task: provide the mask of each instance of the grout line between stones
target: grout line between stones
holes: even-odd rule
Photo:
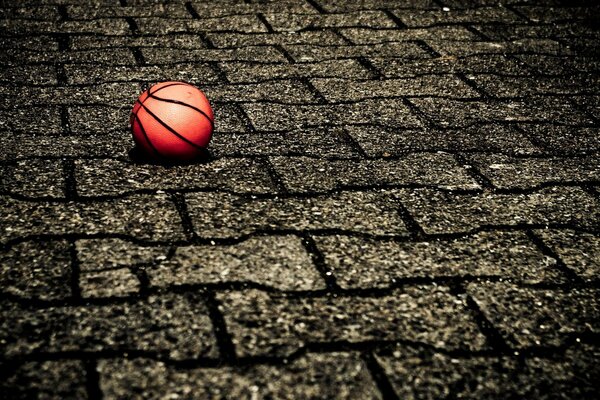
[[[228,362],[234,362],[237,358],[235,350],[235,345],[228,331],[223,314],[220,309],[220,304],[213,291],[209,291],[205,293],[205,300],[209,313],[210,318],[213,325],[213,329],[221,358]]]
[[[399,400],[398,396],[395,392],[392,385],[389,380],[384,370],[377,360],[372,351],[362,352],[362,358],[366,365],[374,381],[382,395],[382,400]]]
[[[97,359],[85,359],[84,363],[86,379],[86,389],[88,400],[103,400],[103,395],[100,385],[100,377],[97,368]]]

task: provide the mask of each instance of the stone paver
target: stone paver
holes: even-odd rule
[[[382,398],[378,392],[365,364],[355,355],[344,353],[329,353],[327,354],[309,354],[286,365],[260,365],[249,367],[233,367],[178,369],[158,362],[146,359],[126,360],[107,360],[100,363],[99,368],[101,388],[109,398],[125,397],[132,391],[143,391],[151,398],[168,398],[185,397],[190,395],[215,399],[245,398],[314,398],[345,399],[349,398],[378,399]]]
[[[378,287],[386,287],[398,281],[415,277],[433,277],[480,276],[507,278],[525,283],[533,283],[561,281],[562,275],[555,266],[556,261],[542,254],[526,236],[520,233],[504,232],[491,233],[484,232],[469,237],[447,241],[423,242],[398,242],[369,240],[347,236],[319,236],[315,237],[318,246],[321,250],[330,269],[337,278],[338,284],[345,288]]]
[[[233,342],[239,355],[279,354],[286,355],[312,343],[331,341],[362,342],[372,340],[405,340],[428,343],[434,346],[469,349],[480,349],[486,346],[485,338],[478,330],[474,321],[468,314],[462,301],[448,292],[444,287],[423,287],[394,292],[384,296],[355,298],[349,297],[289,298],[271,295],[258,291],[232,292],[219,295],[225,320],[233,337]]]
[[[518,347],[543,346],[559,346],[570,338],[587,332],[597,333],[600,328],[599,324],[598,289],[574,289],[570,291],[559,291],[555,290],[522,288],[510,283],[479,284],[470,284],[467,291],[474,299],[482,310],[484,314],[499,331],[506,340]]]

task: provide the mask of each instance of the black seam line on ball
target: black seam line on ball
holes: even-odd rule
[[[190,104],[178,100],[170,99],[166,99],[161,97],[155,96],[154,93],[153,93],[148,96],[150,97],[157,100],[169,103],[181,105],[192,109],[199,112],[200,113],[205,117],[207,118],[211,125],[211,128],[214,129],[214,123],[212,119],[202,110]]]
[[[140,103],[142,108],[151,116],[164,127],[170,132],[185,142],[189,144],[198,149],[204,150],[204,147],[201,146],[191,141],[180,134],[171,127],[151,111],[150,110],[146,105]]]
[[[157,150],[150,140],[139,118],[136,113],[135,115],[134,113],[135,122],[137,122],[148,144],[153,150],[157,156],[161,156],[160,152]]]
[[[163,89],[174,86],[183,85],[189,85],[186,83],[180,82],[176,82],[164,86],[157,89],[153,92],[150,92],[151,87],[142,93],[142,94],[148,92],[148,96],[142,101],[139,100],[139,97],[136,101],[136,103],[138,103],[141,105],[148,100],[148,98],[155,93],[156,93]],[[135,112],[131,114],[137,115],[137,113],[141,107]]]

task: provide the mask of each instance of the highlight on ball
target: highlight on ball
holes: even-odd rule
[[[152,158],[174,161],[190,161],[204,154],[212,136],[214,125],[214,115],[208,99],[200,89],[188,83],[182,82],[170,81],[156,84],[144,92],[136,101],[131,113],[130,124],[134,140],[139,149],[148,156]]]

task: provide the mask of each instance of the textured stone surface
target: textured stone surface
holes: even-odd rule
[[[416,277],[481,276],[506,278],[526,283],[554,282],[563,280],[562,275],[556,267],[555,260],[542,254],[526,236],[520,233],[506,232],[489,233],[483,232],[478,234],[459,239],[429,242],[405,242],[379,241],[347,236],[316,236],[315,240],[338,283],[345,288],[372,287],[385,287],[403,279]]]
[[[402,155],[412,151],[434,151],[471,152],[475,151],[486,152],[506,152],[514,154],[535,154],[541,151],[524,133],[509,125],[497,124],[478,124],[463,128],[442,130],[434,129],[417,130],[413,129],[404,130],[374,126],[349,126],[346,130],[369,156],[376,157],[386,157]]]
[[[75,173],[78,184],[79,195],[85,196],[122,194],[133,191],[146,190],[185,189],[210,189],[229,190],[237,192],[267,193],[276,191],[272,181],[264,165],[259,161],[248,159],[218,159],[205,164],[195,164],[184,166],[174,166],[168,167],[146,164],[137,165],[113,160],[83,160],[77,163]]]
[[[382,185],[415,185],[434,186],[447,189],[476,189],[480,186],[458,166],[456,161],[452,156],[445,154],[413,154],[397,160],[379,160],[375,161],[367,160],[317,160],[306,157],[271,157],[271,162],[281,177],[286,187],[292,192],[312,192],[325,191],[347,187]]]
[[[466,313],[464,303],[442,287],[425,287],[421,288],[409,288],[380,297],[342,297],[288,298],[257,291],[232,292],[219,295],[225,319],[239,355],[255,355],[269,353],[285,355],[311,343],[334,341],[361,342],[371,340],[406,340],[424,342],[432,345],[455,348],[480,349],[485,346],[485,339],[470,316]]]
[[[176,359],[196,358],[200,356],[216,356],[217,352],[207,309],[201,299],[193,295],[167,295],[163,296],[152,296],[145,300],[129,303],[118,303],[111,305],[49,307],[44,309],[34,310],[22,308],[15,304],[4,303],[0,309],[2,317],[0,327],[0,348],[5,355],[12,356],[19,354],[33,354],[41,352],[88,351],[139,351],[164,355]],[[29,333],[23,336],[25,330]]]
[[[4,165],[0,166],[0,186],[2,190],[11,194],[33,197],[46,197],[59,198],[64,196],[64,188],[65,184],[64,180],[63,167],[59,161],[53,160],[30,159],[32,160],[26,160],[18,161],[13,164]]]
[[[481,356],[464,357],[450,356],[442,353],[426,351],[399,346],[393,350],[377,357],[399,397],[419,399],[442,398],[452,395],[462,398],[523,398],[527,397],[544,398],[553,398],[553,394],[560,395],[568,393],[574,397],[583,397],[594,396],[593,389],[580,384],[581,379],[591,382],[597,380],[600,375],[594,359],[598,357],[598,349],[588,345],[581,345],[567,351],[564,357],[532,357],[525,360],[525,368],[521,367],[516,358]]]
[[[345,192],[328,196],[301,198],[291,198],[255,199],[224,193],[195,193],[186,195],[189,211],[199,237],[213,237],[217,238],[238,237],[260,231],[301,230],[314,230],[335,229],[383,235],[403,235],[407,233],[404,225],[390,194],[383,192]]]
[[[597,333],[600,328],[599,323],[600,319],[598,303],[599,295],[598,289],[576,289],[564,291],[541,289],[521,288],[509,283],[497,283],[493,284],[469,284],[467,291],[474,299],[490,322],[497,327],[504,338],[510,343],[518,347],[541,346],[557,346],[562,344],[570,338],[586,332]]]
[[[294,79],[314,77],[333,78],[367,78],[371,76],[371,72],[361,65],[357,60],[349,59],[343,60],[325,61],[312,63],[290,64],[266,64],[242,63],[221,63],[220,68],[225,71],[228,79],[232,82],[246,82],[263,81],[275,79]]]
[[[171,239],[177,239],[182,237],[182,227],[172,222],[180,220],[173,203],[169,202],[165,195],[148,196],[144,195],[134,195],[122,199],[84,203],[24,202],[5,197],[0,198],[2,209],[0,240],[5,241],[23,236],[45,234],[55,235],[75,232],[91,234],[98,233],[119,233],[152,240]]]
[[[355,355],[346,353],[331,353],[327,354],[309,354],[286,365],[260,365],[249,367],[233,367],[178,369],[159,362],[146,359],[106,361],[100,362],[101,387],[107,397],[112,398],[126,397],[132,392],[142,392],[153,398],[172,398],[192,396],[216,399],[287,398],[370,399],[381,399],[381,395],[362,360]]]
[[[70,246],[67,241],[29,241],[14,245],[0,255],[0,283],[3,292],[23,298],[35,298],[44,300],[63,299],[71,296],[71,280],[72,276]]]
[[[473,195],[469,194],[453,194],[427,189],[405,190],[398,191],[398,197],[427,233],[445,233],[470,231],[487,225],[508,225],[531,224],[537,225],[556,224],[570,224],[584,227],[597,228],[600,223],[600,214],[595,200],[580,188],[552,187],[530,193],[515,195],[486,193]]]
[[[600,161],[596,158],[547,158],[541,159],[529,158],[525,159],[509,157],[498,155],[470,157],[478,168],[497,188],[528,188],[553,183],[569,183],[573,182],[582,183],[600,181]]]
[[[326,99],[333,102],[342,101],[356,101],[371,98],[385,97],[418,96],[436,96],[470,98],[471,97],[479,97],[477,93],[458,78],[449,76],[438,76],[432,77],[427,76],[408,79],[394,79],[379,81],[358,81],[350,82],[342,79],[338,80],[332,79],[315,79],[311,81],[320,92],[324,95]]]
[[[565,263],[567,267],[576,272],[578,276],[588,281],[596,281],[600,275],[600,237],[597,235],[579,232],[571,230],[538,230],[536,232],[544,241],[560,258]]]
[[[81,296],[85,298],[104,297],[120,297],[130,295],[139,291],[139,280],[129,269],[117,269],[113,270],[97,271],[81,273],[79,281]]]
[[[170,258],[157,266],[147,271],[151,285],[158,286],[201,284],[224,282],[250,282],[283,290],[302,290],[323,289],[325,285],[298,237],[292,236],[257,236],[237,244],[224,246],[190,246],[178,247]]]
[[[447,99],[423,98],[410,100],[435,123],[445,127],[464,127],[479,122],[543,122],[552,121],[560,124],[571,125],[590,124],[590,119],[565,99],[545,97],[547,98],[533,98],[525,100],[510,100],[479,102],[469,102]]]
[[[45,398],[50,399],[81,398],[86,398],[87,394],[86,387],[86,375],[83,363],[79,360],[60,360],[56,361],[31,361],[12,367],[0,381],[0,389],[6,398],[17,399]]]
[[[420,121],[400,99],[370,99],[355,103],[331,105],[289,105],[262,103],[252,104],[245,104],[243,107],[256,129],[269,131],[278,130],[289,130],[301,128],[307,125],[333,125],[360,124],[367,120],[374,124],[387,125],[394,127],[411,128],[422,126]]]
[[[598,363],[600,192],[600,44],[598,5],[588,0],[360,0],[21,0],[3,3],[0,12],[0,300],[0,398],[200,398],[281,399],[597,398]],[[187,81],[207,92],[215,116],[214,133],[205,157],[184,165],[147,160],[135,149],[128,123],[134,101],[147,86],[166,80]]]

